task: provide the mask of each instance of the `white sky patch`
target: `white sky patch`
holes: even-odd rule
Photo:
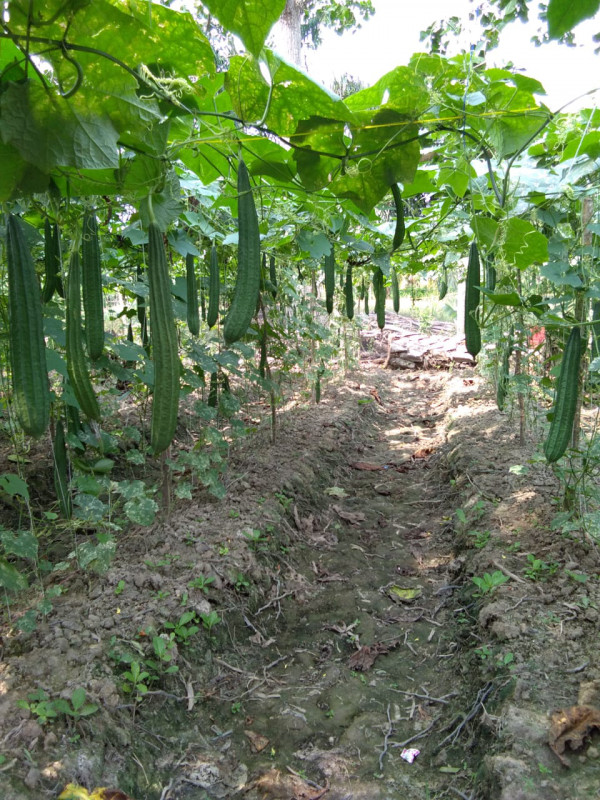
[[[369,85],[397,66],[406,65],[412,54],[425,51],[424,43],[419,40],[420,32],[437,20],[456,15],[466,20],[464,33],[458,38],[456,48],[450,55],[469,50],[471,44],[476,44],[480,29],[478,22],[468,23],[468,14],[473,5],[467,0],[421,0],[409,3],[402,0],[372,0],[377,12],[357,32],[340,36],[328,30],[323,31],[323,45],[316,51],[306,51],[306,61],[311,78],[330,86],[335,78],[347,73]],[[583,43],[575,48],[552,43],[537,47],[529,40],[538,27],[534,24],[514,23],[506,27],[500,36],[501,46],[489,54],[488,65],[502,67],[512,60],[515,68],[540,81],[547,91],[547,96],[541,98],[553,111],[586,92],[600,88],[600,55],[595,55],[592,35],[600,30],[600,14],[593,20],[585,21],[575,28],[576,41]],[[565,110],[572,111],[580,107],[592,107],[600,97],[598,92]]]

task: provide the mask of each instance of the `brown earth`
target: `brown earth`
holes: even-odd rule
[[[104,576],[70,572],[44,621],[28,634],[3,623],[0,673],[0,796],[11,800],[56,799],[67,784],[118,789],[135,800],[200,800],[235,797],[257,800],[492,798],[507,800],[580,800],[598,797],[600,782],[598,619],[600,595],[598,548],[580,530],[552,530],[560,488],[550,468],[532,457],[535,443],[519,448],[515,420],[497,410],[487,386],[471,367],[444,362],[444,369],[383,370],[384,342],[363,352],[359,370],[323,387],[320,405],[298,402],[280,413],[275,443],[266,426],[232,449],[225,477],[227,495],[218,501],[199,490],[191,501],[177,501],[168,519],[122,534],[112,566]],[[79,686],[99,709],[79,719],[62,714],[42,724],[40,714],[16,704],[41,688],[49,699],[69,698]],[[124,691],[132,660],[145,664],[147,692]],[[156,636],[167,645],[162,663],[152,647]],[[27,608],[24,604],[11,608],[12,622]],[[419,751],[412,762],[403,756],[410,747]],[[491,577],[479,592],[473,578],[483,579]],[[210,612],[221,621],[210,627]]]

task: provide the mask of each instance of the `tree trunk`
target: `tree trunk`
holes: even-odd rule
[[[282,55],[294,64],[301,67],[301,47],[302,43],[301,28],[301,23],[304,10],[304,0],[287,0],[285,9],[274,31],[277,48],[281,50]]]

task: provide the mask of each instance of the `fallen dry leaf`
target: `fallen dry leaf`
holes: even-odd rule
[[[368,462],[364,462],[352,462],[349,466],[357,470],[370,471],[377,471],[385,469],[384,465],[375,464]]]
[[[338,515],[342,519],[352,524],[357,524],[365,520],[365,514],[362,512],[354,512],[346,511],[337,505],[333,505],[333,509]]]
[[[412,455],[412,459],[421,459],[426,458],[434,452],[434,447],[424,447],[415,451]]]
[[[318,800],[323,797],[328,790],[328,786],[323,788],[312,786],[297,775],[289,774],[282,774],[279,770],[271,769],[253,781],[243,790],[246,792],[254,788],[258,789],[261,794],[262,800]]]
[[[385,644],[381,643],[377,643],[371,646],[363,646],[348,659],[348,667],[355,671],[366,671],[372,667],[378,656],[387,654],[399,644],[398,640],[393,641]]]
[[[551,749],[563,764],[569,768],[569,763],[563,754],[568,743],[571,750],[576,750],[582,747],[584,738],[589,735],[594,728],[600,729],[600,710],[592,706],[580,705],[558,710],[551,715],[551,724],[548,743]]]
[[[250,743],[252,751],[258,753],[267,747],[269,743],[269,739],[262,735],[250,730],[244,730],[244,734],[248,739]]]

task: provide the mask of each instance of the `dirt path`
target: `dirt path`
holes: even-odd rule
[[[9,800],[55,799],[69,780],[89,788],[112,785],[136,800],[201,800],[242,796],[250,800],[489,798],[521,800],[597,797],[598,775],[594,751],[570,774],[548,747],[548,710],[596,701],[598,588],[596,551],[572,536],[567,542],[549,531],[548,496],[557,487],[544,467],[535,467],[526,475],[508,468],[526,462],[529,453],[516,451],[510,421],[497,413],[472,370],[386,372],[367,362],[341,386],[327,385],[320,405],[283,412],[275,444],[263,430],[232,453],[222,502],[201,494],[192,502],[179,505],[169,521],[131,532],[121,541],[114,564],[104,577],[72,576],[45,621],[30,633],[6,634],[0,676],[3,692],[0,702],[0,793]],[[38,705],[19,709],[15,702],[35,691],[69,700],[80,686],[99,710],[78,720],[75,714],[42,724]],[[524,577],[528,553],[542,538],[544,563],[558,566],[535,580]],[[477,598],[472,577],[500,570],[507,582]],[[132,661],[148,674],[135,689]]]

